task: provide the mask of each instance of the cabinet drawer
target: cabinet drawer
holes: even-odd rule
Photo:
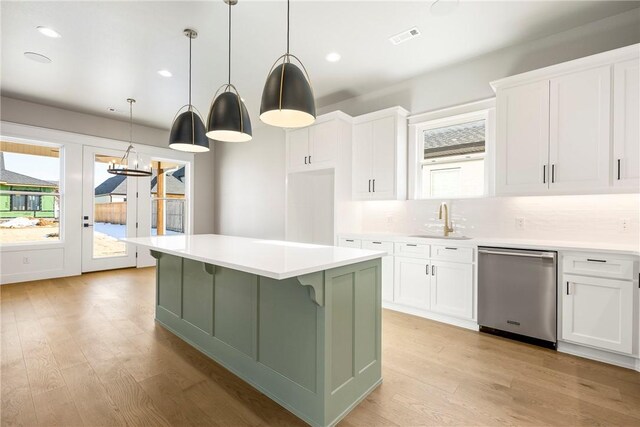
[[[473,248],[467,247],[459,247],[447,245],[431,245],[431,258],[435,260],[439,260],[461,262],[473,262]]]
[[[360,249],[361,247],[361,240],[359,239],[339,238],[338,245],[338,246],[343,247],[356,248]]]
[[[633,261],[617,259],[604,256],[594,255],[586,256],[563,256],[563,272],[573,274],[594,276],[626,280],[633,280]]]
[[[430,245],[425,244],[421,244],[401,242],[397,242],[394,246],[394,251],[396,255],[403,256],[418,258],[429,258],[430,254]]]
[[[385,251],[390,255],[393,253],[393,243],[384,241],[376,240],[362,240],[362,249]]]

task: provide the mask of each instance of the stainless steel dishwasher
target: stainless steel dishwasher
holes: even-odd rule
[[[496,333],[546,346],[555,348],[557,339],[557,252],[489,247],[478,247],[478,322],[483,332]]]

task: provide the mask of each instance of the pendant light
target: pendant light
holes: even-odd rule
[[[169,147],[176,150],[196,153],[209,151],[209,142],[205,134],[205,127],[199,115],[192,104],[191,66],[192,52],[192,40],[196,38],[198,34],[195,30],[189,29],[184,29],[184,35],[189,38],[189,103],[180,108],[176,114],[177,118],[174,117],[174,121],[171,129],[169,141]],[[180,113],[186,106],[188,111]]]
[[[300,60],[289,51],[290,38],[289,33],[290,21],[289,17],[290,1],[287,0],[287,51],[275,61],[268,75],[263,91],[260,112],[260,118],[265,124],[286,128],[294,128],[307,126],[313,123],[316,117],[315,103],[308,73]],[[290,59],[295,59],[303,69],[292,63]],[[276,66],[281,59],[282,63]]]
[[[214,96],[207,121],[208,127],[207,137],[213,140],[232,142],[245,142],[252,140],[252,129],[249,115],[245,105],[236,88],[231,82],[231,7],[236,4],[238,0],[224,0],[228,5],[228,82],[220,87]]]
[[[151,169],[150,165],[142,165],[137,152],[133,146],[132,141],[132,131],[133,127],[132,112],[132,105],[136,102],[135,99],[129,98],[127,100],[130,106],[130,132],[129,145],[123,157],[118,161],[110,161],[108,165],[107,172],[111,174],[135,177],[143,177],[152,175]]]

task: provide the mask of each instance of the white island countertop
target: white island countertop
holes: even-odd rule
[[[209,234],[200,235],[178,235],[126,238],[120,240],[159,252],[199,261],[219,266],[280,280],[379,258],[387,254],[385,252],[272,240],[268,240]]]

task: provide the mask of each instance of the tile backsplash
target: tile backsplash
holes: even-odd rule
[[[456,234],[478,237],[523,238],[592,242],[596,241],[625,244],[640,244],[640,194],[612,194],[607,195],[551,196],[527,197],[497,197],[474,199],[459,199],[447,201]],[[443,221],[438,219],[438,208],[441,201],[423,200],[362,202],[362,232],[388,232],[408,234],[441,234]]]

